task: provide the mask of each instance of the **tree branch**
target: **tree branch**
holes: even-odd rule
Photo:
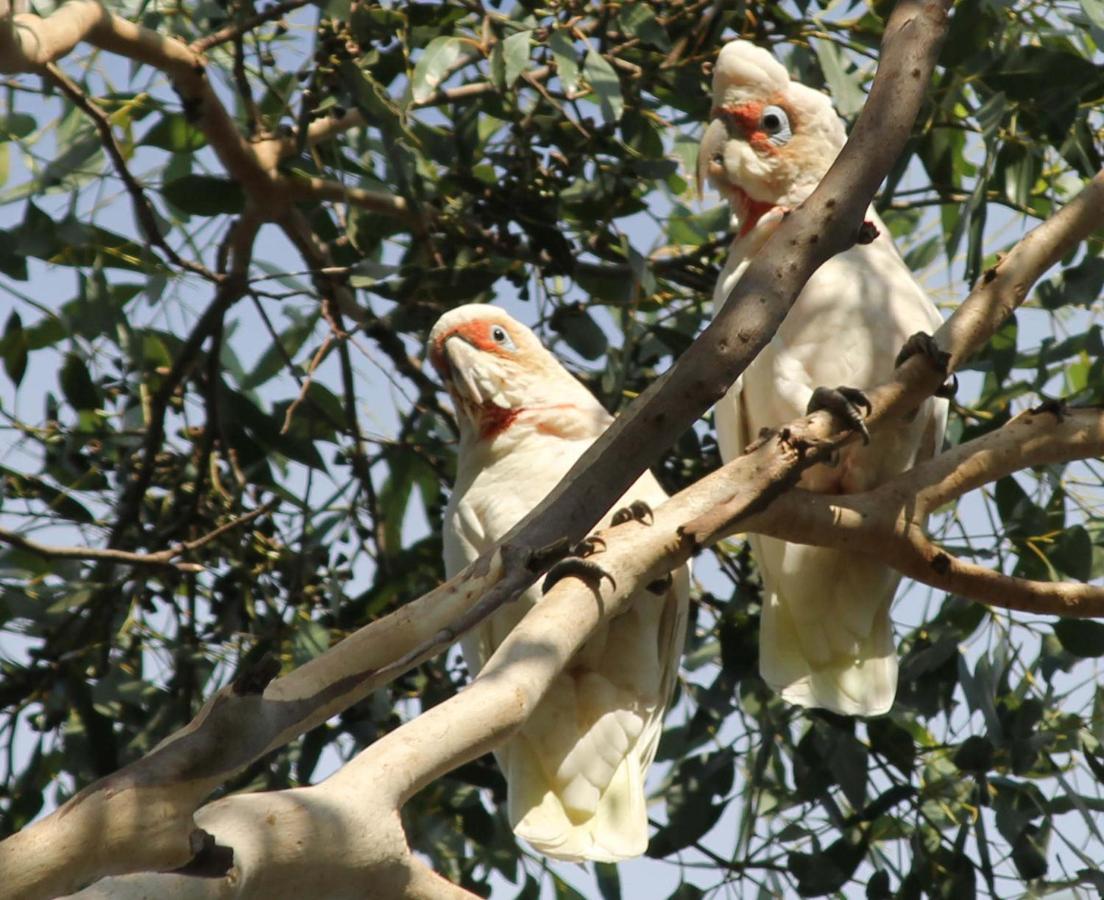
[[[6,529],[0,528],[0,541],[46,558],[65,559],[101,560],[125,564],[153,567],[172,566],[184,572],[195,573],[204,571],[205,567],[197,563],[177,562],[176,558],[207,545],[226,533],[247,524],[272,509],[276,501],[269,501],[255,509],[224,524],[197,539],[178,543],[161,551],[149,553],[136,553],[111,548],[69,547],[43,544]]]
[[[876,557],[915,580],[996,607],[1038,614],[1104,618],[1104,587],[1085,584],[1034,581],[1013,577],[956,559],[926,538],[923,524],[934,509],[988,483],[1025,468],[1104,456],[1104,411],[1097,409],[1072,409],[1057,415],[1047,412],[1025,412],[998,429],[918,465],[869,491],[855,494],[826,495],[795,489],[779,496],[768,505],[749,514],[739,498],[725,502],[684,525],[681,532],[698,547],[710,545],[737,531],[748,531],[798,543],[828,547]]]
[[[311,0],[287,0],[266,8],[260,13],[250,17],[241,22],[226,26],[208,35],[193,41],[189,48],[198,54],[203,54],[215,47],[235,40],[264,24],[281,18],[288,13],[307,5]]]
[[[576,463],[547,497],[507,535],[502,544],[505,558],[513,561],[500,583],[472,610],[426,645],[394,663],[395,674],[441,651],[459,636],[524,591],[537,578],[524,565],[536,553],[558,540],[578,541],[664,449],[720,399],[775,332],[813,271],[828,258],[852,245],[875,190],[903,149],[931,78],[945,31],[949,0],[901,0],[886,26],[878,69],[866,104],[841,154],[811,196],[785,219],[748,267],[716,317],[679,361],[630,405]],[[830,426],[829,415],[819,421]]]
[[[101,141],[126,189],[131,198],[135,216],[148,243],[160,248],[174,265],[200,275],[210,281],[219,281],[220,277],[199,263],[183,259],[165,240],[161,234],[152,206],[143,189],[130,171],[116,140],[108,117],[96,106],[90,102],[78,85],[66,76],[53,62],[45,67],[53,80],[77,107],[92,119],[100,135]]]

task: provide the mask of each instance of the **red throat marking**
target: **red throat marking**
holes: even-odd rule
[[[508,430],[524,409],[519,408],[505,408],[492,404],[487,404],[479,408],[479,434],[480,440],[490,440]]]

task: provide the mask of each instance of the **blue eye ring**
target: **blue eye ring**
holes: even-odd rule
[[[516,349],[513,341],[505,328],[498,325],[493,325],[490,330],[491,338],[499,345],[508,349]]]
[[[761,111],[759,127],[773,145],[781,145],[787,142],[792,136],[791,126],[786,111],[777,105],[768,105]]]

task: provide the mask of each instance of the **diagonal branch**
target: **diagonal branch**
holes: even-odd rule
[[[152,206],[143,189],[130,171],[113,133],[108,117],[86,97],[80,87],[65,75],[53,62],[45,67],[54,81],[74,104],[93,120],[100,135],[102,144],[115,165],[116,170],[132,200],[135,216],[148,243],[160,248],[174,265],[200,275],[210,281],[219,281],[221,277],[212,272],[200,263],[183,259],[165,240],[160,231]]]
[[[191,49],[198,54],[204,54],[212,48],[238,39],[266,23],[277,20],[289,13],[309,4],[311,0],[287,0],[266,8],[261,12],[238,23],[226,26],[210,34],[196,40],[190,45]]]
[[[427,644],[394,663],[395,674],[435,654],[527,588],[537,578],[526,562],[558,541],[577,542],[664,450],[718,400],[775,333],[812,272],[830,257],[852,245],[876,189],[903,149],[931,78],[945,30],[949,0],[901,0],[886,26],[878,69],[866,104],[845,147],[814,193],[783,221],[748,267],[716,317],[679,361],[630,405],[580,459],[541,503],[503,539],[503,556],[512,562],[500,583],[477,606]]]

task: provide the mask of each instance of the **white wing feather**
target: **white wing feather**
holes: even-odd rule
[[[857,246],[825,263],[811,278],[776,335],[716,407],[715,416],[722,458],[738,456],[761,428],[775,426],[803,415],[811,393],[818,385],[870,387],[889,379],[898,350],[912,333],[938,328],[941,318],[895,250],[882,224],[870,213],[882,235],[871,245]],[[873,715],[888,711],[896,691],[897,663],[889,611],[900,575],[871,558],[753,536],[750,544],[763,576],[765,591],[760,641],[760,669],[765,680],[792,703],[829,708],[842,714]],[[802,487],[831,493],[867,490],[912,465],[921,449],[930,455],[941,446],[947,411],[946,401],[927,400],[911,420],[877,434],[869,446],[849,446],[836,467],[819,466],[805,473]],[[742,249],[760,244],[752,233],[734,244],[714,297],[715,305],[722,303],[749,261]]]
[[[612,862],[644,853],[649,838],[643,781],[658,744],[664,712],[677,676],[686,626],[690,571],[685,567],[675,573],[672,588],[661,597],[645,590],[635,597],[630,611],[603,625],[553,686],[521,731],[495,751],[509,788],[509,817],[515,832],[542,853],[562,859]],[[505,455],[476,471],[461,471],[446,513],[444,536],[446,569],[450,576],[504,536],[557,482],[593,440],[567,441],[535,432]],[[462,640],[463,653],[474,675],[498,645],[540,596],[536,587],[518,601],[502,609]],[[625,502],[641,499],[655,507],[667,498],[651,474],[647,472],[624,497]]]

